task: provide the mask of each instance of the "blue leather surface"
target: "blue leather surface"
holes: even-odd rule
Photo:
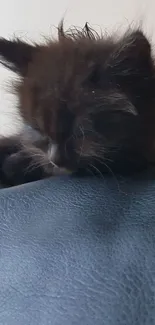
[[[155,325],[155,181],[146,178],[142,180],[106,179],[101,180],[75,179],[67,178],[55,178],[9,189],[0,190],[0,325],[7,325],[136,325]]]

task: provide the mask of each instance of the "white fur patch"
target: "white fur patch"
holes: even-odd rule
[[[54,166],[55,162],[57,154],[57,149],[58,149],[56,144],[51,144],[51,145],[48,150],[48,158],[52,165],[52,162]]]
[[[48,150],[48,158],[50,165],[50,166],[46,167],[46,171],[50,173],[52,173],[52,175],[59,176],[57,175],[62,175],[69,174],[72,172],[68,170],[67,169],[62,167],[58,167],[56,164],[56,160],[58,153],[58,146],[55,144],[51,144],[51,145]],[[49,167],[51,166],[51,168]]]

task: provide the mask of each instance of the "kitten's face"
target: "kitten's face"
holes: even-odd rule
[[[147,74],[152,74],[152,64],[149,44],[140,31],[127,35],[117,42],[111,39],[95,39],[88,34],[81,34],[71,37],[61,36],[58,42],[50,42],[45,46],[32,47],[23,43],[0,41],[0,51],[10,68],[15,70],[21,77],[21,82],[15,87],[18,93],[20,112],[26,123],[39,132],[44,144],[41,149],[51,164],[52,168],[59,167],[73,171],[79,168],[95,166],[97,162],[105,163],[119,154],[124,146],[128,146],[136,130],[139,110],[145,103],[146,98],[149,93],[149,85],[146,85],[145,78]],[[10,53],[12,45],[13,52],[13,59]],[[140,92],[143,100],[138,99]],[[145,95],[142,93],[145,88]]]

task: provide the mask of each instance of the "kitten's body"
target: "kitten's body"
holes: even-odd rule
[[[19,113],[23,118],[26,125],[30,126],[24,134],[11,139],[2,139],[0,143],[0,178],[5,184],[12,185],[27,182],[63,172],[62,171],[99,173],[111,171],[121,173],[129,173],[147,167],[155,161],[155,67],[151,52],[150,44],[141,31],[129,31],[120,39],[109,37],[100,37],[92,32],[86,25],[83,31],[74,31],[70,34],[64,33],[62,27],[59,30],[59,41],[49,41],[44,45],[31,46],[18,40],[8,41],[0,38],[0,55],[2,63],[20,76],[20,80],[14,87],[19,99]]]

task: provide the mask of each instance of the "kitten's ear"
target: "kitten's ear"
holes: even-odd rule
[[[143,109],[148,101],[149,97],[151,99],[154,92],[154,62],[151,55],[151,47],[149,42],[145,36],[141,31],[137,30],[137,31],[131,33],[126,34],[119,42],[112,54],[107,65],[107,68],[110,72],[111,77],[115,82],[123,91],[127,92],[132,100],[133,104],[139,109]]]
[[[120,45],[120,53],[125,54],[127,53],[129,56],[129,54],[134,58],[135,56],[135,58],[140,55],[144,58],[150,56],[151,48],[150,44],[148,40],[144,34],[141,30],[137,30],[132,32],[127,32],[121,41],[119,47]]]
[[[25,75],[27,71],[28,65],[31,61],[33,56],[37,49],[38,48],[34,46],[26,43],[18,39],[11,41],[7,40],[3,38],[0,38],[0,61],[4,66],[17,73],[20,75],[24,76]]]
[[[152,71],[152,66],[153,66],[151,54],[151,47],[149,42],[145,36],[140,30],[136,30],[136,31],[125,34],[125,36],[119,41],[117,46],[109,60],[108,65],[111,66],[115,75],[123,79],[123,78],[131,76],[131,77],[135,76],[136,77],[143,76],[143,77]]]

